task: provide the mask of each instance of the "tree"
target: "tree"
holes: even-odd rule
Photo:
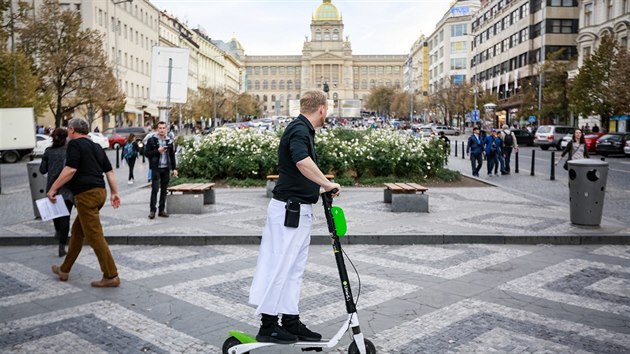
[[[615,52],[619,45],[611,36],[603,36],[598,48],[590,58],[586,59],[574,81],[574,84],[570,92],[570,100],[573,111],[583,116],[589,116],[594,113],[600,115],[602,126],[607,127],[610,118],[614,112],[610,89]]]
[[[0,108],[23,107],[33,107],[36,115],[40,115],[46,108],[47,97],[38,93],[39,78],[31,70],[31,61],[21,52],[10,53],[9,51],[0,49]]]
[[[392,101],[389,108],[390,112],[395,112],[396,117],[410,117],[411,101],[411,94],[404,92],[395,92],[392,98]]]
[[[552,117],[561,120],[561,124],[567,124],[569,117],[568,71],[572,61],[561,60],[564,49],[562,49],[553,53],[549,54],[543,65],[538,69],[544,71],[544,77],[542,94],[541,113],[541,117]]]
[[[389,114],[392,101],[395,93],[395,89],[390,87],[380,86],[371,89],[365,107],[368,109],[373,110],[381,114]]]
[[[41,78],[40,87],[41,93],[50,96],[49,106],[55,117],[55,126],[61,126],[63,116],[82,106],[93,106],[104,110],[113,107],[122,107],[124,103],[124,95],[112,87],[112,70],[109,66],[103,49],[102,38],[98,31],[90,29],[82,30],[80,14],[74,11],[62,11],[57,0],[45,0],[39,9],[37,19],[27,17],[19,31],[21,41],[20,46],[23,51],[32,58],[36,71]]]
[[[620,46],[614,60],[612,68],[612,73],[610,80],[610,97],[613,113],[616,115],[630,114],[630,52],[627,48]]]

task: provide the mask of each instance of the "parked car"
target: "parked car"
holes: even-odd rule
[[[146,136],[147,132],[144,127],[119,127],[117,128],[110,128],[106,129],[101,133],[105,136],[109,138],[111,136],[115,133],[126,138],[132,133],[139,139],[143,139]]]
[[[585,135],[585,142],[587,149],[590,153],[595,153],[596,151],[596,143],[599,138],[604,135],[606,134],[604,133],[593,133]],[[561,148],[564,150],[564,149],[570,140],[571,141],[573,134],[567,134],[562,140],[561,144]]]
[[[48,147],[52,146],[52,139],[50,136],[43,134],[36,134],[36,145],[34,149],[33,150],[32,155],[37,157],[39,156],[43,156],[43,155],[45,151]]]
[[[568,126],[548,125],[544,125],[539,127],[535,134],[534,142],[534,146],[540,146],[542,150],[547,150],[551,147],[554,147],[558,150],[562,150],[561,143],[564,136],[568,134],[572,134],[576,128]]]
[[[627,157],[630,157],[630,140],[627,140],[625,145],[624,148],[624,152]]]
[[[603,156],[607,156],[611,154],[624,154],[624,148],[630,140],[630,133],[609,133],[604,135],[597,140],[596,147],[596,152]]]
[[[452,127],[443,125],[437,125],[433,127],[435,131],[439,134],[439,132],[444,132],[445,135],[454,135],[458,136],[460,133],[458,130]]]
[[[524,129],[511,129],[511,131],[514,135],[516,137],[517,143],[520,146],[533,146],[534,144],[534,136],[528,131]]]
[[[123,136],[117,133],[113,133],[109,136],[108,136],[104,133],[103,135],[107,136],[108,140],[108,145],[110,149],[113,149],[122,148],[125,144],[127,140],[127,136]]]
[[[96,133],[90,132],[92,133],[88,133],[88,135],[92,141],[98,144],[104,149],[108,149],[110,145],[109,143],[109,139],[102,134],[100,133]]]

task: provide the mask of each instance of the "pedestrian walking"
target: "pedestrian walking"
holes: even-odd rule
[[[166,195],[171,173],[175,177],[179,176],[176,166],[174,141],[167,132],[167,126],[165,122],[159,122],[157,126],[157,134],[148,139],[145,146],[146,152],[146,156],[149,160],[149,165],[151,172],[151,181],[152,185],[150,203],[150,209],[149,218],[154,220],[156,213],[156,207],[158,190],[160,192],[158,217],[169,217],[165,210],[166,204]]]
[[[39,168],[40,173],[47,174],[47,184],[46,191],[48,192],[61,173],[65,165],[66,157],[66,144],[68,134],[66,128],[56,128],[52,134],[52,143],[51,147],[47,148],[44,153]],[[70,226],[70,215],[53,219],[55,233],[55,237],[59,239],[58,252],[58,256],[62,257],[66,255],[66,250],[65,248],[67,244]],[[58,197],[62,198],[70,214],[73,206],[73,194],[67,186],[62,186],[58,191]]]
[[[91,287],[117,287],[120,283],[117,268],[108,245],[105,239],[100,218],[100,210],[105,203],[107,195],[103,174],[105,174],[111,193],[111,203],[114,209],[119,207],[121,202],[114,173],[110,162],[102,148],[88,137],[89,129],[86,121],[78,118],[72,118],[68,123],[68,135],[71,140],[67,143],[66,163],[59,176],[47,192],[47,196],[52,203],[56,202],[56,196],[66,183],[73,194],[77,211],[77,215],[72,227],[70,240],[67,254],[61,266],[53,265],[51,270],[58,276],[61,281],[67,281],[72,267],[82,249],[85,239],[92,248],[97,258],[103,275],[101,280],[91,282]]]
[[[278,150],[278,169],[279,177],[267,210],[267,219],[263,232],[257,264],[249,296],[249,303],[257,307],[255,313],[261,315],[261,325],[256,339],[261,342],[292,343],[299,341],[321,341],[321,335],[310,330],[301,322],[298,308],[301,284],[308,255],[313,217],[313,205],[317,202],[321,187],[326,191],[337,189],[335,195],[339,195],[340,185],[329,181],[318,167],[314,136],[315,129],[324,125],[327,113],[327,95],[321,90],[311,90],[304,93],[300,100],[300,115],[289,124],[281,138]],[[278,325],[278,314],[282,314],[282,326]]]
[[[498,132],[497,130],[497,135],[496,139],[497,139],[499,143],[498,144],[501,152],[497,154],[497,159],[498,163],[494,165],[494,172],[495,176],[497,176],[504,175],[506,174],[505,170],[504,147],[504,135],[503,133],[500,129]],[[498,173],[499,166],[500,167],[500,171],[500,175]]]
[[[487,163],[487,169],[488,177],[492,177],[492,173],[495,165],[499,163],[498,156],[501,153],[500,148],[500,139],[497,139],[497,133],[493,127],[489,136],[488,134],[484,140],[484,147]]]
[[[517,139],[514,133],[510,130],[508,124],[502,125],[504,136],[503,143],[504,141],[503,153],[505,161],[505,174],[510,174],[511,170],[511,165],[510,167],[512,151],[518,152],[518,144]]]
[[[470,136],[467,143],[466,152],[470,157],[472,172],[472,176],[479,176],[479,172],[482,167],[483,163],[483,142],[480,136],[480,129],[477,127],[473,127],[473,135]]]
[[[567,145],[563,151],[560,157],[556,160],[555,165],[558,165],[565,155],[568,155],[567,159],[564,164],[563,168],[568,171],[568,160],[576,160],[586,158],[590,158],[588,150],[586,146],[584,135],[580,129],[576,129],[573,134],[571,141],[569,141]]]
[[[135,135],[132,133],[130,133],[123,148],[123,152],[121,157],[127,164],[129,169],[128,180],[128,184],[130,185],[134,183],[134,172],[133,174],[135,164],[138,154],[139,149],[137,143]]]

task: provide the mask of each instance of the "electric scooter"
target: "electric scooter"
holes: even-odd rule
[[[253,350],[265,347],[280,345],[292,346],[305,351],[321,352],[325,348],[333,348],[338,344],[345,332],[349,332],[353,340],[348,349],[348,354],[375,354],[376,350],[374,344],[365,338],[361,332],[355,302],[352,294],[345,264],[343,252],[339,238],[344,236],[347,230],[345,217],[342,208],[332,205],[332,196],[337,190],[321,193],[324,210],[337,266],[339,274],[348,316],[332,339],[315,342],[300,341],[290,344],[283,344],[263,342],[258,342],[254,335],[239,331],[229,331],[230,337],[223,343],[222,354],[245,354]]]

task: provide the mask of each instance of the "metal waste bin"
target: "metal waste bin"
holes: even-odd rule
[[[29,181],[32,201],[35,218],[41,218],[41,217],[36,205],[35,200],[44,198],[46,197],[46,193],[47,177],[39,172],[39,167],[42,160],[36,160],[27,162],[27,172],[29,177]]]
[[[577,160],[569,160],[568,165],[570,204],[570,216],[572,224],[591,226],[598,226],[601,222],[607,179],[608,169],[608,163],[600,160],[582,159]]]

